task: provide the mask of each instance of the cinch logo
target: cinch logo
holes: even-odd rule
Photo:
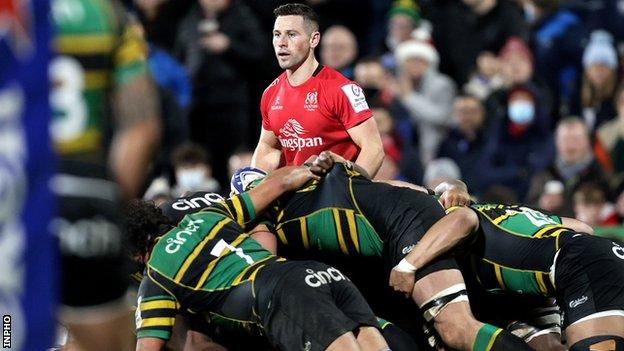
[[[190,236],[198,230],[200,226],[196,225],[205,222],[200,219],[197,220],[190,220],[185,229],[176,233],[175,238],[170,238],[166,240],[167,244],[165,247],[165,251],[170,254],[176,253],[180,248],[180,246],[184,244],[188,239],[181,236],[184,235]]]
[[[305,147],[317,147],[323,145],[323,141],[321,137],[307,138],[300,137],[307,132],[296,119],[290,118],[279,131],[280,135],[279,138],[281,146],[292,151],[301,151]]]
[[[305,272],[309,274],[304,279],[307,285],[315,288],[320,286],[324,284],[328,284],[334,281],[338,282],[342,280],[348,280],[340,271],[335,268],[331,267],[324,271],[315,271],[311,269],[307,269]]]
[[[624,247],[619,246],[619,245],[614,242],[613,243],[614,247],[612,249],[613,252],[618,258],[623,259],[624,259]]]
[[[175,202],[171,205],[173,209],[180,211],[186,211],[184,210],[203,208],[209,207],[215,204],[224,200],[223,197],[218,194],[214,193],[208,193],[203,196],[187,199],[181,199]]]

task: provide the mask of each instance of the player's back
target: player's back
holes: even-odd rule
[[[340,253],[345,255],[380,256],[383,248],[383,241],[367,219],[360,210],[354,197],[351,184],[354,178],[362,176],[345,164],[336,164],[328,174],[320,181],[313,181],[296,192],[280,199],[279,211],[275,217],[275,231],[281,244],[288,250],[305,251],[311,250]]]
[[[114,86],[140,71],[145,71],[146,48],[136,33],[129,27],[123,10],[117,7],[116,2],[103,0],[52,0],[52,19],[54,30],[53,46],[55,54],[50,65],[50,76],[52,83],[51,105],[53,113],[51,132],[55,148],[62,161],[77,161],[84,164],[106,165],[107,149],[110,143],[108,139],[113,129],[111,118],[110,94]]]
[[[471,245],[471,255],[480,258],[476,262],[477,275],[484,287],[496,290],[500,289],[547,296],[554,294],[554,288],[550,278],[550,274],[556,252],[571,238],[574,233],[562,225],[560,217],[546,214],[525,206],[493,204],[475,204],[470,207],[479,215],[479,227],[475,240]]]

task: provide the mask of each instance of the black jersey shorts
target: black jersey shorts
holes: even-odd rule
[[[624,243],[584,234],[575,234],[559,251],[556,259],[555,276],[555,284],[557,291],[557,300],[563,312],[563,328],[584,318],[600,312],[624,315]]]
[[[353,186],[354,193],[360,209],[384,241],[383,254],[387,264],[391,268],[398,264],[413,248],[429,229],[440,219],[445,216],[445,211],[438,201],[431,195],[408,188],[392,186],[386,184],[371,182],[358,182],[354,181]],[[447,269],[459,269],[457,264],[451,253],[440,256],[416,273],[417,280],[435,272]]]
[[[52,181],[52,188],[58,199],[57,215],[52,224],[52,229],[58,239],[61,257],[61,303],[64,307],[83,308],[98,306],[107,306],[114,302],[122,300],[129,286],[130,266],[123,231],[123,218],[118,200],[118,189],[116,184],[102,176],[106,172],[91,167],[62,163],[62,170],[67,171],[56,174]]]
[[[282,263],[277,263],[262,269],[255,282],[258,299],[258,308],[263,328],[270,342],[280,350],[325,350],[332,342],[345,333],[350,332],[361,326],[379,327],[373,312],[359,291],[351,281],[336,268],[314,261],[289,261]],[[275,284],[270,283],[274,280]]]

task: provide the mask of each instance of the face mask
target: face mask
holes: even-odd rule
[[[206,178],[205,174],[205,170],[202,168],[192,168],[190,169],[186,169],[180,170],[176,172],[176,179],[178,184],[181,188],[188,189],[195,189],[201,186],[204,182]]]
[[[534,106],[532,103],[525,101],[516,101],[509,104],[508,109],[508,115],[511,121],[515,123],[520,125],[524,125],[528,124],[532,122],[534,118]]]

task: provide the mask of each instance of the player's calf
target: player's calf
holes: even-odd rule
[[[577,342],[571,346],[570,351],[624,351],[624,338],[619,336],[611,335],[603,335],[599,336],[595,336],[583,339]]]

